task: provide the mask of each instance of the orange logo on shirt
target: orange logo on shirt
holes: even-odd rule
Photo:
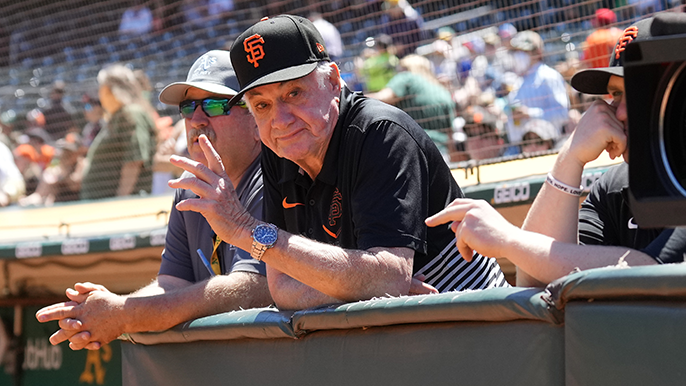
[[[331,204],[330,211],[328,219],[328,225],[334,229],[337,225],[337,221],[342,215],[342,202],[341,204],[342,196],[340,192],[337,187],[334,192]],[[340,229],[335,233],[328,229],[323,225],[322,226],[327,233],[334,238],[337,238],[340,233]]]
[[[626,48],[627,44],[629,44],[632,40],[636,38],[638,33],[638,27],[633,26],[624,30],[622,37],[619,39],[617,44],[615,48],[615,59],[619,59],[621,54]]]
[[[259,34],[255,34],[245,39],[243,44],[245,52],[248,53],[247,58],[248,62],[254,65],[255,68],[259,67],[258,61],[265,57],[265,53],[263,48],[264,40]]]
[[[285,197],[282,203],[284,209],[290,209],[300,205],[305,205],[302,203],[288,203],[287,201],[287,197]]]

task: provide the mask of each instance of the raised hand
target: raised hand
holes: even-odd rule
[[[472,260],[474,251],[478,251],[480,254],[491,257],[500,257],[505,256],[502,249],[507,248],[511,241],[521,230],[507,221],[493,207],[483,200],[461,199],[456,199],[440,212],[426,219],[426,224],[431,227],[451,222],[450,227],[455,234],[457,247],[463,258],[468,261]]]
[[[198,140],[201,148],[208,162],[208,166],[184,157],[172,156],[170,160],[175,165],[193,174],[193,176],[171,180],[168,186],[175,188],[190,189],[200,197],[196,199],[189,199],[179,202],[176,207],[179,211],[193,211],[201,213],[211,225],[213,230],[224,240],[244,249],[249,249],[250,231],[259,221],[250,215],[240,202],[231,181],[226,173],[219,155],[215,150],[205,135],[201,135]],[[243,243],[240,242],[242,236],[249,236],[243,238]]]
[[[571,156],[582,166],[591,161],[595,160],[601,154],[603,150],[606,150],[611,158],[615,158],[623,154],[627,147],[626,125],[616,117],[617,107],[615,104],[609,105],[603,100],[596,100],[582,116],[575,130],[559,153],[564,154],[568,153]]]

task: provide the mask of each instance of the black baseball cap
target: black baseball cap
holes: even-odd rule
[[[653,17],[641,20],[625,29],[617,42],[611,55],[608,67],[602,68],[585,69],[577,72],[571,79],[571,84],[574,89],[583,93],[602,95],[607,94],[607,85],[611,75],[623,77],[624,73],[623,63],[627,44],[634,42],[651,40],[658,36],[681,34],[686,33],[686,14],[669,12],[657,14]]]
[[[215,94],[224,95],[228,98],[232,97],[237,94],[237,91],[240,87],[230,60],[230,55],[228,51],[220,50],[213,50],[204,54],[195,61],[189,71],[185,82],[177,82],[169,84],[160,92],[159,99],[163,103],[171,105],[177,105],[185,99],[186,92],[190,88],[197,88]]]
[[[280,15],[273,18],[264,18],[243,32],[234,42],[230,50],[231,61],[234,67],[241,89],[231,101],[232,105],[240,100],[245,92],[251,89],[262,85],[286,81],[300,78],[309,74],[316,68],[318,62],[331,60],[325,46],[323,38],[311,21],[306,18],[290,15]]]

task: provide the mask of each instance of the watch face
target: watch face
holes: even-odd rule
[[[260,243],[266,245],[271,245],[275,243],[277,239],[277,230],[274,228],[264,224],[261,224],[255,228],[253,235],[255,240]]]

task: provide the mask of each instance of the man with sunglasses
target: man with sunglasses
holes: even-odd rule
[[[180,212],[175,207],[180,201],[199,198],[191,190],[177,189],[170,216],[161,265],[157,279],[147,286],[128,296],[116,296],[102,286],[89,283],[79,283],[65,293],[73,301],[49,306],[37,312],[38,321],[60,320],[61,329],[49,339],[53,345],[69,339],[71,349],[96,349],[123,333],[164,330],[187,320],[230,310],[266,306],[272,302],[267,285],[264,263],[251,258],[249,253],[221,240],[201,214],[194,212]],[[159,98],[165,104],[178,105],[186,126],[188,152],[193,161],[206,165],[209,163],[199,145],[199,137],[207,138],[216,150],[230,183],[235,186],[240,204],[254,217],[262,219],[262,174],[260,164],[261,144],[254,119],[243,103],[229,107],[229,99],[238,93],[239,86],[227,51],[214,50],[202,55],[190,69],[186,82],[172,83],[162,90]]]

